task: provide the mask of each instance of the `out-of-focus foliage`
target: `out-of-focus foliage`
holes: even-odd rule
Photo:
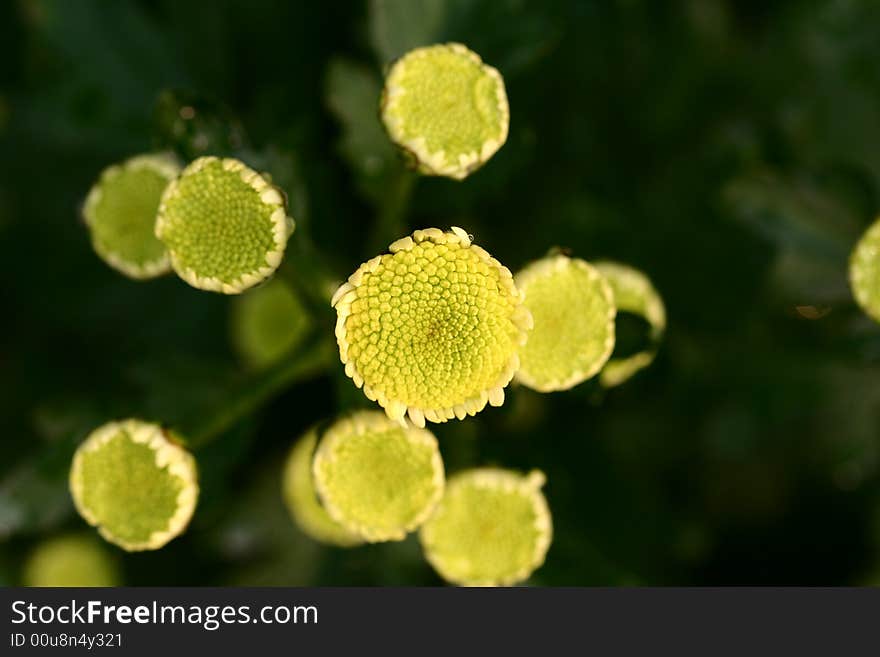
[[[268,366],[279,361],[306,337],[309,326],[308,313],[298,295],[280,279],[276,278],[232,300],[230,320],[231,330],[230,338],[240,357],[247,366],[257,369]]]
[[[589,261],[607,257],[646,272],[667,304],[667,332],[654,363],[619,387],[603,391],[594,381],[550,396],[515,387],[503,407],[435,428],[448,473],[483,465],[545,472],[555,540],[530,584],[836,584],[868,581],[880,563],[880,536],[873,521],[880,507],[880,327],[857,308],[847,284],[847,255],[880,208],[880,4],[872,0],[559,0],[380,0],[342,3],[17,0],[0,4],[0,287],[4,319],[0,339],[0,582],[19,582],[26,556],[46,538],[84,526],[74,512],[65,484],[72,451],[91,429],[114,417],[145,416],[196,430],[260,383],[236,360],[227,325],[230,299],[194,290],[173,276],[143,284],[121,277],[94,256],[78,211],[100,170],[139,152],[172,149],[185,161],[204,154],[238,157],[285,189],[297,227],[281,269],[287,279],[300,281],[316,332],[332,336],[331,287],[382,246],[418,227],[462,225],[513,271],[557,246]],[[269,403],[198,448],[201,500],[188,532],[160,551],[119,555],[124,583],[134,584],[440,584],[414,540],[343,550],[317,545],[292,524],[279,492],[284,459],[294,439],[315,422],[369,403],[333,362],[288,388]],[[376,106],[384,67],[410,47],[451,40],[463,42],[503,74],[511,107],[510,137],[490,162],[463,182],[409,177],[382,136]]]

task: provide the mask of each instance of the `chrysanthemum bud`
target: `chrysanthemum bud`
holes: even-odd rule
[[[503,79],[496,69],[484,64],[478,55],[461,44],[449,43],[412,50],[397,61],[387,75],[381,105],[382,119],[392,140],[410,156],[421,173],[462,179],[481,166],[504,144],[508,134],[509,110]]]
[[[202,157],[191,163],[166,189],[159,206],[156,235],[167,247],[173,268],[181,278],[196,288],[232,294],[238,293],[264,280],[272,274],[281,262],[294,222],[287,216],[283,194],[259,174],[237,160]]]
[[[369,542],[400,540],[426,520],[443,494],[444,484],[444,470],[435,436],[425,429],[414,427],[405,428],[376,411],[363,411],[334,423],[322,436],[313,460],[313,471],[315,486],[324,507],[335,521]]]
[[[854,249],[850,258],[850,285],[855,299],[864,312],[880,323],[880,220],[877,220],[862,236]]]
[[[39,544],[30,555],[24,567],[22,581],[25,586],[36,587],[107,587],[119,585],[120,581],[117,561],[94,535],[72,534],[52,538]]]
[[[511,471],[495,468],[480,468],[466,471],[451,477],[444,496],[433,515],[419,531],[426,557],[438,573],[449,582],[469,586],[512,585],[527,578],[543,563],[552,538],[552,520],[546,501],[540,490],[544,482],[544,475],[536,470],[526,476]]]
[[[420,230],[391,244],[389,254],[378,256],[362,265],[335,294],[332,301],[337,313],[336,337],[345,371],[369,399],[377,401],[391,418],[402,422],[406,413],[417,426],[476,414],[488,403],[497,407],[504,402],[504,390],[519,365],[518,353],[532,322],[509,271],[470,239],[463,229],[455,227],[448,233],[435,228]]]
[[[665,307],[659,294],[645,274],[630,266],[610,261],[596,262],[595,266],[611,286],[617,311],[635,314],[645,319],[650,326],[650,347],[627,357],[610,359],[601,371],[599,381],[605,387],[611,387],[621,384],[653,361],[666,326],[666,318]]]
[[[105,424],[92,432],[75,452],[70,473],[70,487],[74,503],[81,516],[107,540],[128,551],[158,549],[183,532],[195,509],[199,490],[194,459],[187,451],[171,440],[166,432],[158,425],[133,419]]]
[[[305,336],[309,328],[310,320],[302,303],[296,293],[283,280],[274,279],[235,298],[232,307],[232,336],[235,347],[247,364],[255,368],[262,368],[273,364],[290,352]]]
[[[529,387],[542,392],[566,390],[594,376],[605,364],[612,352],[615,341],[615,308],[611,288],[600,273],[587,262],[559,254],[547,257],[530,264],[517,274],[516,281],[524,296],[524,302],[534,318],[534,327],[521,355],[521,366],[516,379]]]
[[[311,430],[298,440],[289,455],[284,469],[282,489],[285,502],[298,527],[306,534],[317,541],[343,547],[353,546],[362,543],[363,539],[333,520],[318,500],[314,485],[312,471],[313,458],[318,437],[317,430]]]
[[[152,278],[167,273],[171,267],[166,247],[155,237],[155,227],[160,199],[168,184],[179,172],[179,167],[172,157],[165,155],[141,155],[105,169],[87,196],[83,209],[83,215],[91,236],[92,245],[96,252],[107,264],[131,278],[140,279]]]

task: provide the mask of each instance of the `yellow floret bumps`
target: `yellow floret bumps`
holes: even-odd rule
[[[426,557],[438,573],[449,582],[469,586],[512,585],[527,578],[543,563],[552,539],[552,524],[550,512],[541,490],[545,479],[542,473],[535,471],[526,476],[512,471],[495,468],[480,468],[462,472],[449,479],[446,492],[436,511],[419,532]]]
[[[609,284],[595,268],[583,260],[570,258],[560,254],[546,257],[530,264],[517,274],[516,281],[524,296],[525,304],[534,318],[534,327],[521,355],[521,368],[517,374],[517,380],[529,387],[542,392],[566,390],[594,376],[605,364],[612,352],[615,341],[615,308],[613,294]]]
[[[424,427],[425,421],[440,422],[476,414],[488,403],[497,407],[504,402],[504,389],[519,367],[519,351],[533,323],[508,269],[474,243],[465,231],[454,226],[448,233],[436,228],[420,230],[391,244],[388,254],[377,256],[361,266],[335,293],[332,303],[337,312],[336,337],[346,373],[369,399],[379,402],[391,419],[403,422],[406,413],[414,424]]]
[[[89,524],[96,527],[103,538],[128,551],[159,549],[184,531],[194,512],[199,492],[195,462],[192,456],[158,425],[133,419],[119,422],[110,422],[93,431],[75,452],[70,473],[70,488],[77,511]]]
[[[231,158],[203,157],[193,161],[167,188],[161,200],[155,234],[167,246],[173,268],[181,278],[196,288],[230,294],[238,293],[264,280],[274,272],[281,262],[294,222],[287,215],[284,197],[268,180],[239,161]]]
[[[509,110],[503,79],[496,69],[483,64],[479,56],[461,44],[449,43],[412,50],[393,64],[387,76],[381,103],[381,116],[389,136],[411,159],[421,173],[462,179],[481,166],[504,144],[508,134]]]
[[[155,236],[155,227],[160,200],[169,182],[177,176],[180,169],[172,157],[165,155],[140,155],[105,169],[87,196],[83,209],[83,215],[96,253],[108,264],[119,272],[136,279],[148,279],[167,273],[172,268],[166,248]]]
[[[443,465],[435,436],[425,429],[414,427],[405,428],[376,411],[362,411],[334,423],[322,436],[313,460],[314,483],[320,499],[333,520],[368,542],[401,540],[428,518],[443,494],[445,480]]]

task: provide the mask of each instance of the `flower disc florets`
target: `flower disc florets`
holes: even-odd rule
[[[481,468],[462,472],[450,478],[444,497],[431,517],[421,528],[420,537],[427,560],[446,581],[468,586],[510,585],[525,579],[543,563],[552,538],[552,522],[550,512],[541,490],[545,478],[541,472],[535,471],[526,476],[516,472],[495,468]]]
[[[370,542],[400,540],[427,519],[442,496],[445,483],[444,469],[436,439],[427,429],[413,427],[402,427],[377,411],[363,411],[334,423],[322,436],[313,460],[313,474],[315,486],[324,507],[333,519],[351,532]]]
[[[337,311],[336,337],[345,371],[371,400],[377,401],[391,418],[402,422],[406,413],[417,426],[424,426],[425,420],[436,422],[473,415],[483,409],[487,402],[497,407],[504,402],[504,389],[519,366],[519,349],[525,341],[532,322],[509,271],[483,249],[475,245],[462,229],[455,227],[448,233],[435,228],[420,230],[391,244],[389,254],[378,256],[361,266],[335,294],[331,303]]]
[[[202,157],[191,163],[167,188],[162,198],[156,225],[156,235],[168,248],[173,268],[181,278],[197,288],[231,294],[238,293],[268,278],[280,264],[294,223],[287,215],[283,195],[262,176],[237,160]]]
[[[107,264],[131,278],[148,279],[167,273],[172,268],[166,248],[155,236],[155,227],[160,200],[169,182],[178,175],[180,168],[172,157],[164,155],[141,155],[105,169],[87,196],[83,209],[83,215],[91,236],[92,245],[96,252]]]
[[[542,392],[566,390],[588,379],[599,372],[612,353],[615,341],[614,321],[616,313],[612,291],[608,283],[596,269],[583,260],[569,258],[563,255],[553,255],[532,263],[517,274],[516,281],[524,296],[524,302],[534,318],[534,328],[521,354],[522,364],[516,379],[529,387]]]
[[[386,79],[381,106],[382,118],[391,139],[413,157],[420,173],[462,179],[485,163],[503,144],[508,136],[509,110],[503,79],[497,70],[484,64],[479,56],[461,44],[450,43],[415,49],[406,54],[392,66]]]
[[[158,549],[184,531],[195,509],[199,490],[194,459],[189,453],[170,439],[159,425],[131,419],[105,424],[92,432],[75,452],[70,473],[70,487],[74,503],[81,516],[107,540],[128,551]]]

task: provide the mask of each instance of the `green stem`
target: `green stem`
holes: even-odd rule
[[[187,446],[192,449],[198,449],[226,432],[245,418],[249,416],[291,385],[309,378],[327,369],[333,361],[334,346],[329,338],[320,332],[316,332],[277,365],[244,382],[238,391],[209,419],[200,423],[198,428],[189,432],[184,431],[183,435],[188,436]]]
[[[390,243],[404,235],[407,231],[406,216],[411,198],[419,175],[402,167],[393,178],[380,206],[373,232],[367,246],[369,257],[385,251]]]

